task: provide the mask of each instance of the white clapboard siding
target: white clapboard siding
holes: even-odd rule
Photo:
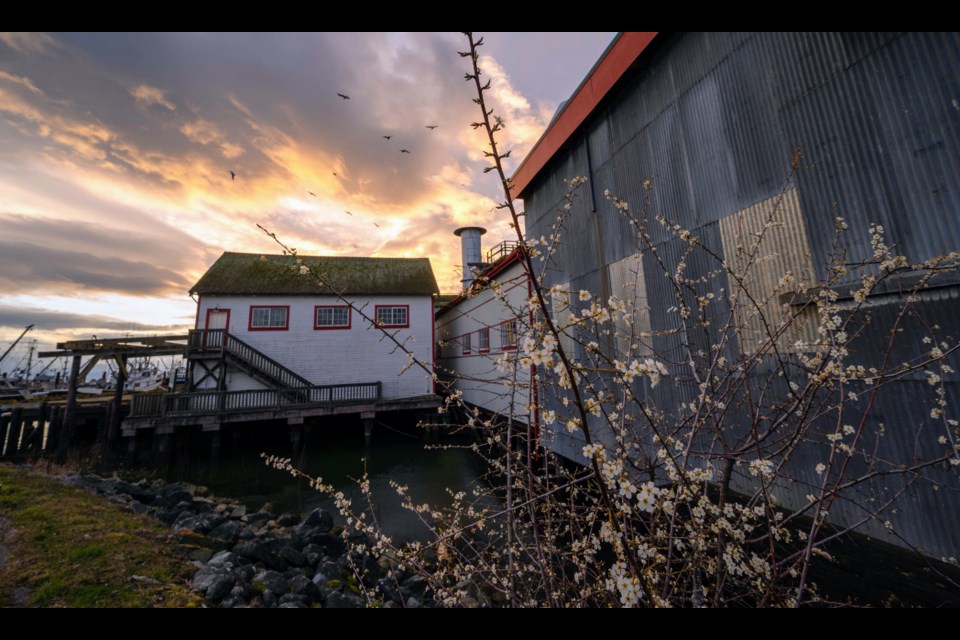
[[[513,368],[499,369],[494,362],[503,356],[500,327],[503,322],[518,319],[517,310],[524,308],[529,295],[527,281],[521,264],[517,262],[494,276],[490,285],[480,289],[473,296],[457,300],[451,307],[439,315],[437,322],[437,338],[442,344],[442,358],[438,361],[441,368],[455,376],[454,388],[462,392],[464,401],[471,405],[527,423],[531,374],[530,369],[517,365],[515,374]],[[488,327],[490,335],[489,353],[480,353],[478,331]],[[470,353],[464,354],[464,337],[470,334]],[[527,325],[526,317],[517,324],[521,335]],[[501,293],[502,299],[495,294],[497,288]],[[517,385],[512,385],[515,376]]]
[[[410,366],[407,354],[361,317],[357,311],[351,311],[351,329],[314,330],[314,306],[342,305],[336,298],[317,296],[250,296],[201,296],[197,327],[204,330],[208,309],[230,309],[229,333],[240,339],[316,385],[382,382],[383,399],[410,398],[434,393],[431,374],[416,365]],[[409,328],[387,329],[420,361],[432,367],[433,303],[431,295],[416,296],[381,296],[351,299],[355,306],[373,319],[376,305],[409,305]],[[249,330],[251,306],[289,306],[288,330],[265,331]],[[260,383],[239,372],[229,371],[227,377],[227,390],[241,390],[263,388]]]

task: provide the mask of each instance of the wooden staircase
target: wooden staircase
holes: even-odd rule
[[[312,382],[306,379],[235,336],[222,329],[214,330],[194,330],[189,333],[189,354],[191,358],[222,358],[226,364],[252,377],[273,389],[293,389],[312,386]]]

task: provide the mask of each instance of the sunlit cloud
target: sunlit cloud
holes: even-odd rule
[[[0,82],[5,82],[22,86],[29,90],[32,93],[39,96],[43,96],[44,94],[29,78],[15,75],[0,69]]]
[[[53,37],[45,33],[13,32],[0,32],[0,42],[13,49],[21,53],[29,54],[36,53],[43,53],[55,47],[57,43]]]
[[[194,308],[185,292],[222,251],[280,251],[259,224],[305,254],[330,255],[428,256],[443,291],[459,289],[459,242],[451,232],[464,224],[485,226],[487,247],[516,235],[496,206],[502,195],[494,175],[482,174],[484,137],[468,125],[477,116],[456,34],[149,34],[72,35],[0,34],[0,284],[5,304],[93,317],[84,327],[61,315],[62,327],[85,331],[140,330],[113,326],[105,317],[145,326],[174,326]],[[494,84],[488,96],[505,125],[501,140],[517,161],[531,148],[555,109],[558,100],[532,97],[517,86],[493,50],[480,63]],[[0,327],[0,340],[8,340],[28,313]]]
[[[246,151],[240,146],[227,141],[225,135],[217,125],[204,119],[197,119],[181,125],[180,130],[186,137],[197,144],[206,145],[213,145],[218,147],[222,156],[229,159],[237,158]]]
[[[176,111],[177,108],[175,104],[166,98],[166,92],[154,87],[144,84],[140,84],[130,89],[130,93],[134,98],[137,105],[143,107],[148,108],[155,105],[161,106],[171,111]]]

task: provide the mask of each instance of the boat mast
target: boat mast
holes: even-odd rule
[[[32,362],[34,350],[35,350],[37,341],[35,339],[30,345],[28,349],[28,357],[27,362],[26,373],[25,377],[27,382],[29,382],[32,368]]]
[[[31,330],[35,326],[32,324],[28,325],[20,335],[0,357],[0,362],[2,362],[7,356],[16,346],[26,333]],[[31,353],[32,356],[32,350]]]

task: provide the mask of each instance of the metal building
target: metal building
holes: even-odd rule
[[[841,235],[846,262],[855,263],[873,257],[869,227],[880,224],[895,252],[917,263],[960,249],[960,33],[823,34],[785,33],[623,33],[613,42],[522,163],[513,177],[514,195],[524,200],[528,238],[550,237],[566,199],[569,178],[586,177],[562,226],[562,237],[545,284],[627,298],[636,306],[636,322],[652,337],[642,345],[623,345],[612,339],[604,347],[614,354],[672,353],[677,347],[675,296],[661,270],[683,262],[697,295],[711,294],[717,301],[712,311],[723,318],[725,297],[733,287],[702,252],[687,253],[688,242],[667,225],[647,226],[653,252],[638,250],[637,230],[604,193],[626,200],[633,209],[667,217],[712,250],[719,262],[741,259],[737,249],[768,227],[765,262],[753,269],[753,286],[771,296],[761,307],[775,314],[786,299],[775,295],[780,277],[789,270],[799,281],[819,282],[827,277],[839,215],[850,228]],[[884,291],[874,291],[870,301],[871,327],[851,340],[849,362],[874,367],[890,345],[887,326],[901,329],[890,357],[905,361],[921,359],[931,334],[953,346],[960,337],[960,280],[955,271],[936,276],[920,293],[911,321],[896,325],[901,306],[897,292],[917,285],[909,273],[901,275]],[[960,549],[960,485],[956,466],[928,471],[940,490],[892,482],[871,484],[874,497],[905,490],[899,509],[883,513],[900,537],[889,536],[882,522],[869,519],[861,528],[894,543],[918,546],[933,556],[957,556]],[[929,454],[945,433],[930,415],[928,379],[919,371],[891,382],[870,406],[869,424],[886,432],[877,445],[885,457],[905,463]],[[782,488],[787,506],[802,505],[808,487],[816,484],[816,451],[802,449],[789,461],[796,484]],[[674,382],[640,389],[654,406],[676,407],[698,393],[673,369]],[[748,318],[740,318],[737,344],[729,347],[731,359],[752,351],[763,338]],[[577,434],[556,430],[543,440],[561,454],[578,460],[582,444]],[[960,419],[960,377],[951,372],[943,375],[948,414]],[[810,340],[816,318],[803,319],[784,341],[785,353],[796,340]],[[851,303],[854,275],[835,281],[840,305]],[[830,517],[852,524],[861,516],[855,507],[839,504]],[[707,350],[715,334],[711,328],[697,338]],[[767,224],[775,210],[777,225]]]

